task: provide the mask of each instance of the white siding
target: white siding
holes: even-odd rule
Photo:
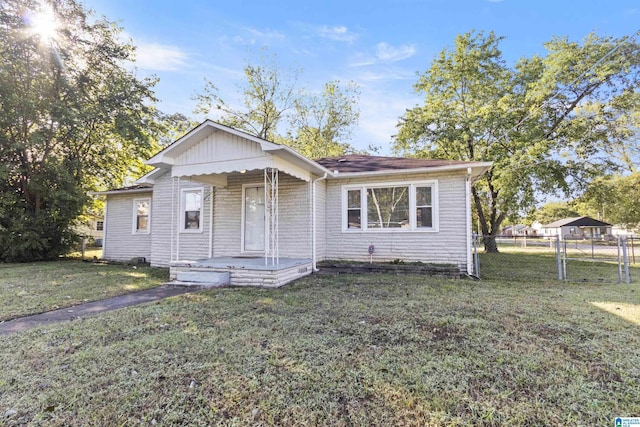
[[[279,253],[280,257],[311,258],[311,228],[309,184],[281,172],[279,172]],[[228,184],[226,188],[217,188],[214,200],[214,256],[241,256],[241,234],[242,184],[249,184],[264,185],[263,171],[242,174],[232,174],[228,176]]]
[[[316,182],[316,228],[317,226],[316,235],[316,252],[317,260],[322,260],[326,258],[326,247],[327,249],[326,236],[327,231],[326,224],[326,213],[327,181],[323,180]]]
[[[133,233],[134,211],[134,200],[142,198],[151,198],[151,192],[146,193],[140,193],[116,195],[109,195],[107,199],[107,206],[106,221],[104,226],[105,232],[108,238],[108,243],[104,249],[103,258],[108,260],[121,261],[128,261],[134,258],[144,257],[148,262],[151,256],[151,240],[152,238],[150,233]],[[150,212],[152,222],[156,211],[152,200]],[[153,223],[150,231],[153,232]]]
[[[262,150],[259,144],[241,137],[225,132],[217,131],[202,140],[176,158],[175,165],[187,165],[212,162],[218,162],[259,157],[269,157]]]
[[[391,261],[397,259],[412,261],[455,264],[466,271],[467,256],[466,243],[467,236],[465,210],[465,177],[463,173],[451,173],[440,175],[427,174],[397,175],[389,177],[378,177],[331,180],[327,181],[326,224],[326,259],[369,260],[368,248],[372,243],[375,247],[373,261]],[[439,232],[390,231],[342,232],[342,186],[346,185],[421,180],[438,180]]]
[[[155,180],[153,195],[153,206],[157,206],[156,210],[157,214],[152,217],[152,224],[151,265],[156,266],[168,266],[171,260],[197,260],[209,257],[209,229],[211,221],[210,200],[213,195],[209,185],[191,181],[183,178],[172,178],[168,173]],[[203,225],[202,232],[194,233],[188,233],[180,232],[179,228],[182,218],[180,208],[181,190],[189,188],[203,188],[203,214],[201,220]]]

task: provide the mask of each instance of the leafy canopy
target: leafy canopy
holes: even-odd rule
[[[235,106],[223,97],[213,82],[207,80],[203,92],[195,96],[197,103],[194,113],[207,115],[216,114],[221,123],[267,140],[288,145],[310,158],[336,156],[355,151],[352,146],[344,141],[350,138],[352,128],[357,124],[359,117],[358,105],[359,89],[353,81],[342,87],[339,81],[332,81],[325,84],[324,89],[320,94],[311,94],[296,86],[301,70],[287,71],[279,67],[274,58],[268,59],[262,57],[257,64],[247,64],[244,70],[245,78],[239,87],[243,100],[241,106]]]
[[[522,212],[532,209],[540,195],[562,193],[571,195],[605,171],[627,161],[633,154],[634,147],[629,138],[630,134],[637,135],[637,128],[630,125],[638,110],[626,111],[631,104],[636,108],[640,47],[630,38],[619,39],[590,35],[580,44],[564,38],[555,38],[545,44],[546,56],[523,57],[512,68],[504,61],[499,46],[503,38],[492,33],[470,32],[456,37],[453,48],[443,50],[419,78],[414,90],[424,95],[424,103],[408,110],[398,123],[399,131],[394,142],[394,149],[402,154],[423,157],[494,162],[494,166],[473,188],[474,207],[484,235],[495,235],[506,218],[519,216]]]
[[[28,261],[56,257],[73,242],[72,222],[81,212],[86,199],[86,191],[99,187],[120,185],[139,158],[148,156],[151,145],[149,130],[153,128],[153,79],[140,80],[127,68],[135,56],[133,46],[120,40],[120,29],[109,21],[95,17],[75,0],[4,0],[0,5],[0,260]]]

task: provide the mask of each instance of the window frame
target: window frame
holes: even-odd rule
[[[341,203],[342,233],[433,233],[439,231],[439,213],[438,180],[417,180],[415,181],[373,182],[358,184],[348,184],[342,186]],[[408,187],[409,191],[409,212],[413,213],[409,219],[409,227],[379,228],[369,228],[368,207],[367,198],[368,190],[374,188],[392,188],[394,187]],[[432,227],[417,227],[417,204],[416,189],[420,187],[431,187]],[[348,190],[360,190],[361,228],[348,228]]]
[[[151,212],[152,202],[151,197],[147,197],[143,198],[135,198],[133,201],[133,213],[132,234],[149,234],[151,230]],[[141,202],[148,202],[147,226],[145,230],[141,230],[137,228],[138,222],[138,204]]]
[[[96,225],[95,230],[98,231],[104,231],[104,220],[98,220],[97,222],[96,220]]]
[[[191,187],[181,189],[180,200],[180,209],[178,217],[178,228],[180,233],[202,233],[204,229],[204,187]],[[186,194],[189,193],[196,193],[196,192],[200,194],[199,223],[199,227],[191,229],[185,227],[186,203]]]

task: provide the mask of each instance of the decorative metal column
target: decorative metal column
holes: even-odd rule
[[[271,265],[279,265],[279,171],[275,168],[265,168],[264,173],[265,209],[265,264],[266,266],[271,258]]]

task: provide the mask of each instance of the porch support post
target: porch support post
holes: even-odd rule
[[[267,265],[270,257],[272,265],[279,265],[279,172],[277,168],[264,168],[265,212],[265,265]]]

